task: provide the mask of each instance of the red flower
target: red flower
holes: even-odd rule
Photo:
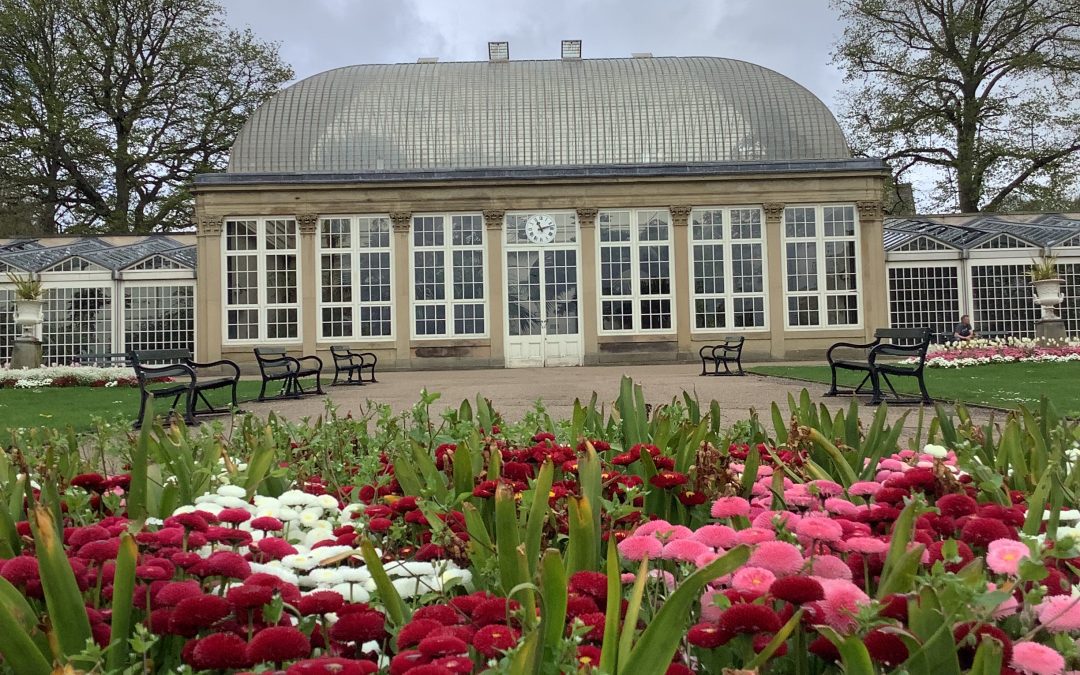
[[[363,660],[354,660],[337,657],[323,657],[316,659],[308,659],[294,663],[285,671],[287,675],[371,675],[378,672],[378,667],[374,662]]]
[[[200,630],[212,627],[231,613],[231,609],[228,602],[221,597],[203,594],[182,599],[176,605],[172,613],[169,623],[169,633],[192,637]]]
[[[515,600],[509,600],[499,597],[493,597],[478,604],[472,612],[473,623],[479,627],[495,623],[508,623],[511,613],[520,608],[520,604]]]
[[[430,633],[442,626],[441,622],[431,619],[419,618],[415,618],[399,630],[396,640],[397,647],[399,651],[415,646],[425,637]]]
[[[298,550],[286,541],[286,540],[274,537],[267,537],[260,540],[256,545],[257,550],[272,559],[279,560],[283,558],[287,555],[296,554]]]
[[[282,531],[285,525],[279,519],[269,516],[258,517],[249,522],[252,529],[266,532],[271,531]]]
[[[417,648],[421,653],[430,658],[434,658],[443,656],[464,654],[468,652],[469,645],[461,639],[447,635],[435,635],[426,637],[418,644]]]
[[[688,490],[677,493],[677,497],[680,502],[686,506],[691,507],[697,506],[703,504],[707,499],[706,495],[701,492],[697,492]]]
[[[695,672],[685,665],[677,662],[672,662],[665,671],[665,675],[695,675]]]
[[[466,655],[452,655],[439,658],[433,661],[429,666],[434,667],[442,668],[453,673],[459,673],[463,674],[472,673],[476,664]]]
[[[520,637],[519,631],[507,626],[492,624],[478,630],[472,641],[472,646],[486,658],[496,658],[503,652],[512,648],[516,645]]]
[[[190,512],[172,516],[164,522],[165,527],[173,527],[177,525],[181,526],[186,530],[203,532],[208,529],[209,523],[202,513]]]
[[[1001,521],[982,517],[973,517],[965,523],[961,532],[961,538],[971,546],[987,547],[991,541],[998,539],[1015,539],[1015,535],[1009,527]]]
[[[904,643],[897,635],[878,629],[870,632],[862,640],[871,658],[889,667],[897,667],[907,660],[909,655],[908,650]]]
[[[970,547],[962,541],[957,541],[957,556],[959,560],[953,561],[945,561],[943,555],[943,542],[939,541],[934,541],[927,549],[928,560],[931,565],[940,560],[943,560],[945,569],[951,572],[957,572],[969,563],[974,559],[974,555]]]
[[[740,603],[734,605],[723,612],[718,620],[718,624],[721,630],[733,634],[764,632],[776,633],[783,626],[778,615],[771,608],[761,605]]]
[[[954,630],[954,639],[957,645],[957,654],[962,668],[970,668],[973,664],[975,653],[979,644],[984,640],[991,639],[996,640],[1002,647],[1002,663],[1007,664],[1011,661],[1013,645],[1007,634],[995,626],[987,624],[979,624],[977,628],[973,623],[967,623],[957,626]]]
[[[95,473],[78,474],[71,479],[70,484],[75,487],[79,487],[88,491],[100,493],[104,491],[104,487],[106,480],[102,475]]]
[[[241,508],[224,508],[218,514],[218,519],[222,522],[233,524],[237,524],[245,522],[251,519],[251,514],[247,509]]]
[[[247,644],[244,639],[233,633],[213,633],[197,641],[186,662],[197,670],[220,670],[248,668],[251,664],[246,655]]]
[[[880,616],[894,619],[902,623],[906,624],[908,620],[908,597],[898,594],[890,594],[884,598],[884,605],[879,612]]]
[[[591,629],[583,635],[582,639],[587,641],[598,642],[603,640],[605,621],[605,614],[601,612],[594,612],[596,613],[585,614],[576,618]]]
[[[237,610],[247,610],[259,608],[271,602],[273,598],[273,590],[264,586],[240,585],[232,588],[227,592],[226,597],[227,601]]]
[[[654,486],[663,489],[668,489],[682,485],[688,482],[688,475],[678,472],[665,470],[659,472],[648,481]]]
[[[386,636],[385,623],[385,616],[380,612],[371,610],[364,612],[351,613],[339,617],[330,630],[331,638],[340,642],[353,642],[359,644],[372,640],[381,640]]]
[[[311,654],[311,646],[309,640],[300,630],[290,626],[274,626],[263,629],[256,633],[247,647],[247,655],[250,661],[254,663],[272,662],[278,664],[287,661],[304,658]]]
[[[572,620],[577,617],[586,614],[594,613],[600,611],[600,606],[589,596],[572,593],[568,596],[567,609],[566,611],[568,620]]]
[[[398,652],[391,660],[390,665],[390,675],[403,675],[407,672],[412,673],[414,669],[419,667],[429,662],[428,658],[415,649],[409,649],[407,650]]]
[[[302,615],[307,615],[324,614],[338,611],[344,603],[344,598],[338,593],[333,591],[323,590],[310,593],[301,597],[297,607]]]
[[[368,529],[373,532],[380,533],[388,531],[392,527],[393,523],[390,519],[378,517],[380,518],[374,518],[369,521]]]
[[[478,484],[474,489],[473,496],[480,498],[490,498],[494,496],[498,483],[496,480],[485,480]]]
[[[695,646],[707,649],[714,649],[727,643],[734,636],[722,630],[717,624],[705,622],[694,625],[690,628],[687,634],[687,638],[690,643]]]
[[[196,575],[205,577],[216,576],[242,580],[251,575],[251,568],[247,561],[239,554],[229,551],[219,551],[212,554],[201,563],[197,565],[197,569],[193,571]]]
[[[776,579],[769,588],[769,594],[780,600],[798,605],[824,599],[824,590],[821,584],[816,580],[808,577],[791,576]]]
[[[39,567],[37,559],[35,557],[23,555],[7,560],[0,569],[0,575],[14,586],[25,586],[29,581],[39,579]]]
[[[607,577],[604,573],[589,571],[580,571],[573,574],[570,579],[568,587],[570,591],[588,595],[600,603],[606,602],[607,594]]]
[[[412,620],[423,619],[429,619],[434,620],[444,625],[449,626],[461,623],[463,617],[458,611],[447,605],[438,604],[419,608],[412,615]]]
[[[158,592],[153,595],[153,608],[173,607],[185,598],[191,597],[202,596],[202,591],[197,581],[187,580],[181,581],[170,582],[162,586]]]
[[[936,500],[935,505],[940,511],[942,515],[948,516],[952,518],[958,518],[967,515],[974,515],[979,507],[976,500],[965,494],[947,494]]]

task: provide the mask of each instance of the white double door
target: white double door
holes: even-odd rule
[[[583,346],[580,323],[578,252],[575,248],[556,247],[509,248],[506,252],[506,296],[507,335],[505,345],[506,367],[582,366]]]

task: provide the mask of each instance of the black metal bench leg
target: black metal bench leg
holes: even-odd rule
[[[736,361],[738,369],[738,375],[743,376],[741,375],[745,375],[745,371],[743,369],[741,362],[741,350],[740,353]]]
[[[928,393],[925,383],[924,378],[922,371],[920,371],[917,376],[918,383],[924,404],[930,404],[933,402],[931,398]]]
[[[876,370],[871,370],[868,377],[871,379],[872,387],[872,397],[869,405],[879,405],[883,400],[880,385],[880,379]]]
[[[319,394],[321,395],[325,393],[321,385],[321,369],[316,372],[316,388],[315,393]]]
[[[837,384],[837,375],[835,367],[831,367],[831,384],[830,389],[823,395],[829,397],[838,395]]]
[[[265,400],[265,393],[267,382],[266,378],[263,378],[258,399],[261,402]]]

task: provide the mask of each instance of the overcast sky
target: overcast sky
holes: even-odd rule
[[[509,40],[511,59],[558,58],[561,39],[582,39],[583,57],[628,57],[633,52],[650,52],[657,56],[718,56],[742,59],[774,69],[806,86],[833,109],[842,77],[830,64],[830,51],[841,27],[826,0],[222,0],[231,25],[250,28],[262,39],[280,42],[282,57],[293,66],[298,79],[335,67],[357,64],[413,62],[420,57],[437,57],[441,60],[486,60],[488,41]]]

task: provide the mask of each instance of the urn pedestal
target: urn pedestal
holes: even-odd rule
[[[12,369],[39,368],[42,363],[42,345],[35,335],[34,327],[43,321],[44,300],[16,300],[14,322],[22,327],[22,334],[16,337],[13,342],[12,361]]]

